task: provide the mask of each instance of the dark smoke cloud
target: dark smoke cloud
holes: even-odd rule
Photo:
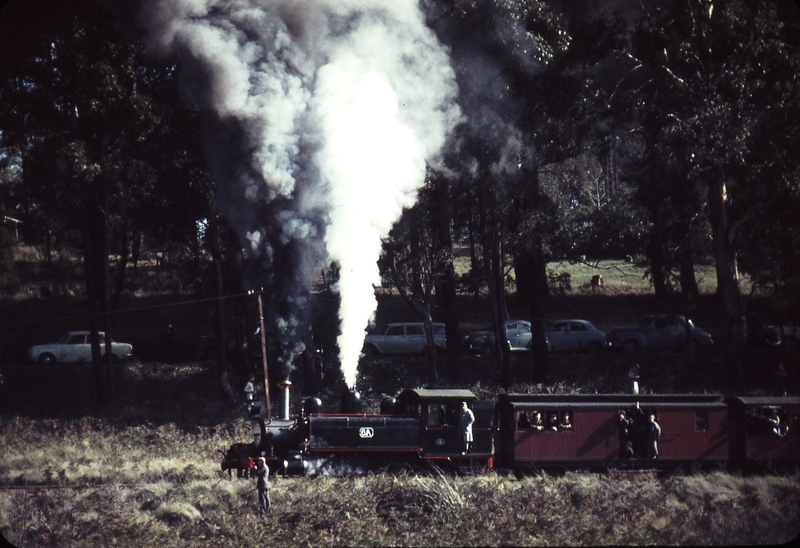
[[[259,281],[271,294],[272,334],[279,343],[282,365],[288,368],[303,349],[303,333],[307,328],[308,294],[312,272],[333,259],[340,264],[341,332],[338,342],[346,382],[353,386],[365,329],[377,307],[372,286],[381,284],[377,264],[382,240],[404,208],[412,205],[424,180],[426,164],[434,161],[459,116],[454,75],[446,52],[425,24],[415,0],[144,0],[138,15],[152,51],[178,60],[185,92],[205,111],[209,159],[220,187],[217,204],[259,263]]]

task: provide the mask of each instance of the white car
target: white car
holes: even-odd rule
[[[43,364],[91,362],[91,340],[89,331],[68,331],[56,343],[37,345],[30,348],[27,356],[29,361]],[[113,361],[127,360],[133,356],[133,349],[132,345],[125,343],[112,342]],[[105,354],[105,339],[104,332],[98,332],[101,349],[101,353]]]
[[[405,323],[391,323],[377,333],[366,335],[362,352],[367,356],[373,356],[381,354],[396,354],[403,353],[420,354],[424,352],[427,341],[423,322],[409,322]],[[438,351],[446,351],[445,325],[443,323],[433,322],[434,341]]]
[[[551,352],[597,352],[603,350],[606,345],[606,333],[598,329],[590,321],[579,319],[567,319],[548,322],[543,328],[551,344]]]

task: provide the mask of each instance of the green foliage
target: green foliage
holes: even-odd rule
[[[739,249],[754,254],[755,248],[771,249],[777,240],[754,237],[756,216],[793,186],[798,168],[797,155],[792,153],[798,138],[796,121],[800,115],[798,96],[800,57],[789,42],[793,30],[780,19],[775,4],[743,0],[724,2],[671,2],[652,16],[642,20],[632,37],[632,58],[635,63],[627,86],[621,87],[629,117],[645,139],[646,147],[636,179],[639,199],[653,225],[649,243],[653,274],[691,256],[696,260],[708,254],[710,228],[703,225],[706,212],[710,218],[719,273],[730,303],[738,299],[733,282],[729,282],[732,258]],[[758,215],[757,225],[766,226],[777,222],[777,218]],[[743,266],[759,270],[759,260],[755,255],[751,263],[746,260]],[[787,255],[776,250],[780,262]],[[724,199],[718,188],[724,185]]]
[[[560,296],[565,296],[567,292],[571,291],[571,274],[567,271],[558,272],[552,271],[548,271],[548,286],[551,293],[552,294]]]
[[[36,10],[41,2],[33,2],[28,6],[4,10],[5,40],[17,39],[3,46],[9,62],[0,64],[0,96],[7,107],[0,114],[0,150],[7,151],[9,168],[4,171],[15,184],[7,186],[11,194],[4,198],[6,206],[23,220],[22,231],[26,244],[43,244],[49,250],[53,236],[56,246],[74,250],[88,246],[100,228],[91,223],[93,204],[102,209],[104,224],[110,232],[110,253],[120,258],[113,273],[117,297],[125,286],[127,259],[140,260],[145,253],[167,252],[175,256],[197,252],[195,221],[206,216],[212,187],[202,159],[198,114],[181,107],[174,67],[146,59],[142,44],[116,29],[114,21],[92,1],[81,0],[38,11],[30,20],[24,18],[27,10]]]

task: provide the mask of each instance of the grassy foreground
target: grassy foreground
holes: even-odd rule
[[[126,377],[126,393],[117,409],[102,411],[65,398],[58,409],[28,408],[28,412],[0,414],[0,531],[17,547],[154,546],[401,546],[668,545],[765,545],[786,543],[800,534],[800,475],[736,477],[722,472],[675,474],[663,478],[645,473],[569,473],[560,477],[547,475],[519,480],[502,471],[462,477],[430,470],[412,475],[377,472],[363,477],[274,478],[272,493],[274,513],[262,518],[257,515],[255,480],[230,478],[220,470],[218,450],[251,438],[251,428],[237,407],[216,400],[212,378],[198,372],[198,367],[165,368],[144,364],[130,367]],[[22,377],[14,375],[18,392]],[[82,370],[66,368],[73,376]]]
[[[519,480],[498,472],[466,477],[428,473],[416,475],[377,474],[351,478],[275,478],[271,492],[275,513],[262,518],[255,512],[256,496],[253,480],[227,478],[204,447],[223,440],[209,429],[189,434],[170,427],[140,427],[118,431],[101,423],[61,422],[42,425],[20,419],[2,424],[3,481],[29,481],[26,488],[0,490],[0,530],[16,546],[351,546],[644,545],[762,545],[786,543],[800,533],[800,477],[739,477],[720,472],[659,478],[646,474],[610,474],[569,473],[562,477],[544,476]],[[53,429],[64,431],[53,440]]]

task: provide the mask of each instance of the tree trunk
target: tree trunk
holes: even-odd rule
[[[108,376],[110,370],[106,366],[98,336],[98,312],[101,317],[101,324],[107,329],[107,311],[105,295],[107,290],[105,265],[107,265],[107,255],[103,258],[103,254],[106,250],[106,227],[105,214],[97,198],[98,192],[86,184],[84,197],[86,210],[86,217],[84,225],[84,260],[89,323],[92,365],[98,401],[103,404],[108,403],[111,396],[111,382]],[[111,334],[107,332],[105,337],[109,338]]]
[[[696,303],[699,298],[699,290],[695,274],[693,257],[690,255],[682,258],[680,266],[680,274],[681,292],[688,303]]]
[[[213,266],[214,271],[216,304],[214,309],[215,323],[215,333],[217,341],[217,377],[220,381],[221,396],[224,400],[228,395],[226,391],[225,372],[226,350],[226,340],[224,314],[224,287],[222,271],[222,260],[220,248],[219,222],[216,211],[212,206],[209,218],[209,235]]]
[[[90,334],[91,357],[92,369],[97,399],[101,404],[105,402],[105,387],[104,372],[101,361],[99,342],[97,338],[96,309],[96,285],[95,266],[92,229],[92,205],[89,198],[85,195],[86,216],[84,221],[83,232],[84,273],[86,288],[88,323]]]
[[[126,277],[127,269],[126,269],[129,257],[128,232],[126,227],[123,227],[121,236],[120,249],[120,255],[117,264],[117,269],[112,302],[111,306],[112,310],[118,310],[122,293],[124,289],[124,285]]]
[[[101,298],[103,314],[103,324],[105,335],[105,346],[103,364],[105,371],[105,377],[108,403],[113,402],[115,395],[115,389],[112,344],[110,268],[109,261],[110,239],[110,230],[108,214],[108,200],[106,199],[100,212],[100,218],[102,234],[99,238],[102,252],[99,257],[99,266],[102,273],[102,289]]]
[[[500,224],[496,218],[496,212],[491,211],[483,224],[483,239],[484,265],[488,282],[490,305],[495,344],[493,349],[496,362],[500,365],[501,385],[507,391],[513,383],[513,374],[511,368],[511,355],[504,326],[505,316],[505,295],[504,272],[502,257],[503,256],[500,236],[501,232]]]
[[[549,355],[544,330],[544,319],[547,315],[549,303],[549,294],[547,284],[546,266],[540,246],[537,241],[537,249],[531,249],[518,253],[515,262],[515,269],[517,276],[517,287],[522,286],[526,288],[524,293],[527,297],[526,303],[529,309],[532,335],[530,354],[531,382],[545,382],[549,380]]]
[[[438,177],[433,180],[432,203],[437,205],[431,208],[431,218],[434,255],[441,262],[434,267],[440,274],[437,278],[435,294],[436,298],[437,308],[444,311],[447,346],[447,355],[448,377],[452,382],[462,383],[461,358],[461,349],[459,327],[459,317],[456,301],[456,280],[454,264],[453,240],[451,226],[452,215],[450,186],[445,178]]]
[[[650,272],[656,298],[662,300],[666,298],[669,292],[669,288],[665,271],[665,265],[663,249],[664,245],[662,238],[658,235],[659,231],[656,227],[650,235],[650,241],[648,247],[648,255],[650,262]]]
[[[713,248],[716,262],[717,290],[726,320],[726,342],[734,380],[738,388],[744,387],[744,358],[746,350],[746,321],[740,291],[739,276],[736,255],[733,244],[734,234],[731,227],[726,185],[722,177],[709,183],[708,191],[708,200],[713,239]]]
[[[531,234],[530,242],[523,248],[518,250],[515,262],[518,296],[529,307],[532,335],[530,354],[530,381],[545,382],[549,380],[549,355],[544,330],[544,320],[548,313],[549,303],[549,291],[547,279],[546,263],[542,247],[542,239],[540,233]],[[518,222],[526,219],[540,208],[539,183],[538,172],[530,160],[530,165],[526,165],[523,176],[524,188]]]

